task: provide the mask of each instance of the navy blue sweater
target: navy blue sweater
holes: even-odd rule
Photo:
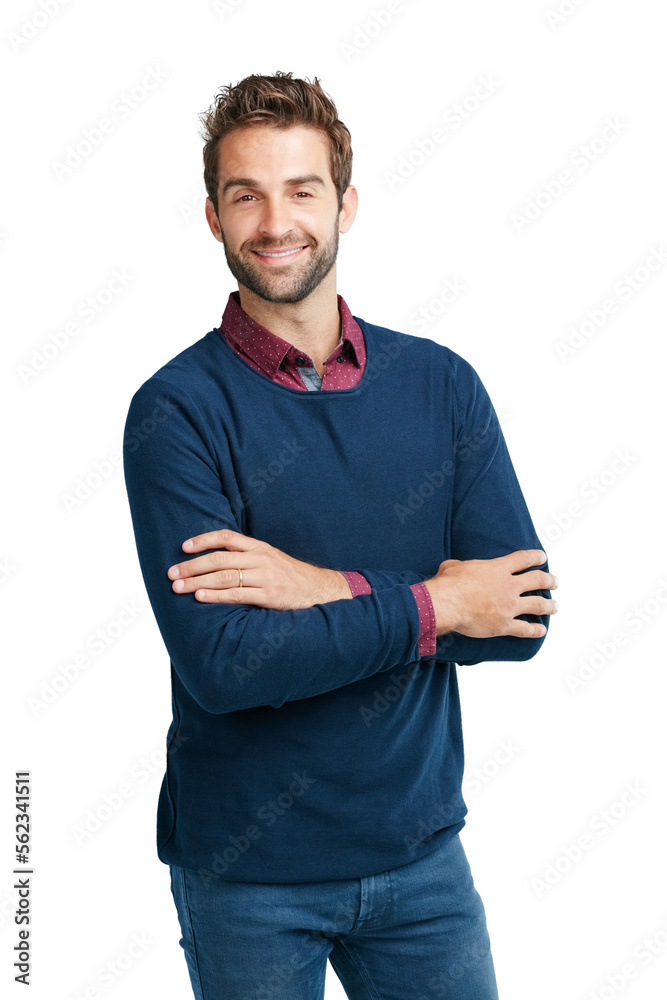
[[[544,640],[507,637],[475,639],[454,633],[438,637],[435,657],[418,657],[419,617],[410,584],[432,577],[443,559],[493,558],[523,548],[541,548],[514,471],[493,406],[474,368],[459,355],[431,340],[372,325],[356,317],[366,340],[367,360],[362,380],[352,389],[307,393],[274,383],[238,357],[216,328],[179,354],[142,384],[131,400],[124,436],[125,478],[141,570],[151,605],[171,662],[173,719],[167,737],[167,766],[158,803],[157,841],[160,860],[199,872],[207,885],[219,879],[246,882],[302,882],[368,876],[422,857],[462,828],[467,809],[461,793],[464,759],[456,664],[529,659]],[[166,569],[187,557],[180,546],[187,537],[225,526],[263,540],[300,559],[328,568],[363,572],[373,593],[296,610],[272,610],[249,605],[202,604],[191,594],[175,594]]]

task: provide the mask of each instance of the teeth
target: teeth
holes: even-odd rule
[[[297,247],[284,252],[278,253],[270,253],[255,251],[258,255],[270,257],[280,257],[294,254],[294,253],[303,248],[304,247]]]

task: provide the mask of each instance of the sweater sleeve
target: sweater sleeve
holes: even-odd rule
[[[495,558],[517,550],[544,549],[537,534],[515,472],[498,418],[488,393],[474,368],[460,356],[450,351],[459,420],[453,488],[453,510],[451,534],[451,559]],[[461,664],[473,664],[486,661],[526,660],[532,658],[542,646],[545,636],[538,638],[503,636],[478,639],[452,632],[438,637],[438,659],[452,659]],[[540,622],[549,629],[550,615],[523,614],[516,617],[529,622]],[[524,591],[524,594],[551,598],[550,590]],[[527,568],[523,573],[536,569],[549,570],[547,559],[543,564]]]
[[[182,541],[194,534],[217,527],[241,530],[225,490],[207,427],[188,392],[154,375],[132,397],[126,423],[123,448],[125,481],[141,571],[154,615],[175,671],[193,698],[209,713],[223,713],[261,706],[280,707],[284,702],[311,697],[418,659],[419,615],[410,584],[401,582],[355,600],[344,599],[295,610],[277,610],[241,604],[203,604],[191,594],[175,594],[166,570],[183,559]]]
[[[429,591],[422,583],[417,582],[410,585],[417,604],[419,619],[419,642],[418,649],[420,657],[433,657],[436,647],[435,614],[431,597]],[[352,596],[355,597],[371,593],[372,589],[366,578],[360,573],[353,571],[341,571],[349,585]],[[394,584],[404,580],[394,580]]]
[[[489,396],[474,368],[454,352],[450,352],[456,401],[457,425],[452,488],[451,550],[446,557],[463,560],[495,558],[520,549],[544,549],[537,535],[518,481],[496,413]],[[475,638],[451,632],[436,637],[434,659],[467,665],[490,661],[519,661],[533,658],[546,638],[525,638],[514,636]],[[357,571],[362,573],[375,593],[402,583],[413,584],[421,578],[411,571],[388,571],[359,567]],[[519,618],[549,626],[550,615],[522,614]],[[525,591],[550,598],[550,590]],[[548,560],[541,565],[527,569],[543,568],[548,571]]]

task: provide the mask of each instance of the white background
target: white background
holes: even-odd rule
[[[4,467],[0,605],[4,622],[0,898],[0,976],[14,997],[26,995],[13,980],[13,776],[24,767],[33,772],[33,1000],[109,995],[114,999],[191,997],[167,871],[155,854],[155,815],[170,708],[168,659],[142,585],[118,455],[130,395],[162,364],[218,324],[234,281],[205,222],[199,121],[218,89],[253,72],[318,76],[352,133],[360,208],[353,230],[341,239],[338,287],[356,316],[448,345],[475,365],[496,404],[525,497],[559,583],[559,610],[542,651],[533,661],[459,668],[469,784],[480,769],[462,838],[487,912],[501,1000],[658,999],[666,986],[664,632],[667,574],[664,521],[666,198],[664,33],[656,0],[457,2],[403,1],[381,28],[372,16],[389,4],[274,2],[201,3],[45,1],[4,3],[2,13],[2,372]],[[106,116],[114,128],[59,179],[55,166]],[[102,984],[97,971],[125,955],[135,933],[151,942],[112,985]],[[125,782],[132,795],[84,839],[75,832]],[[113,629],[124,602],[142,609],[99,654],[87,644],[96,629]],[[417,151],[461,101],[470,114],[426,155]],[[130,112],[112,111],[153,69],[158,80]],[[88,652],[89,665],[54,693],[52,683],[77,656]],[[448,278],[467,287],[453,304],[437,301]],[[126,273],[127,285],[107,303],[105,290],[115,270]],[[89,476],[97,485],[79,503],[65,503]],[[327,1000],[344,996],[332,968],[327,969]],[[89,295],[101,310],[90,323],[77,310]],[[491,97],[472,98],[482,76],[495,82]],[[589,318],[578,343],[564,358],[558,350]],[[586,834],[590,846],[575,863],[571,847]],[[501,764],[494,760],[502,741],[516,749]],[[582,671],[590,678],[573,690],[566,679]],[[431,318],[422,330],[413,315],[424,306]],[[565,168],[573,180],[559,192],[555,180]],[[539,194],[532,221],[516,221]],[[74,320],[80,331],[67,341],[61,333]],[[621,803],[627,782],[640,790]],[[615,313],[599,312],[613,298]]]

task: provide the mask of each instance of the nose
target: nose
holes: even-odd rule
[[[268,237],[278,243],[293,229],[293,219],[291,207],[282,197],[265,197],[259,217],[259,230],[263,236]]]

